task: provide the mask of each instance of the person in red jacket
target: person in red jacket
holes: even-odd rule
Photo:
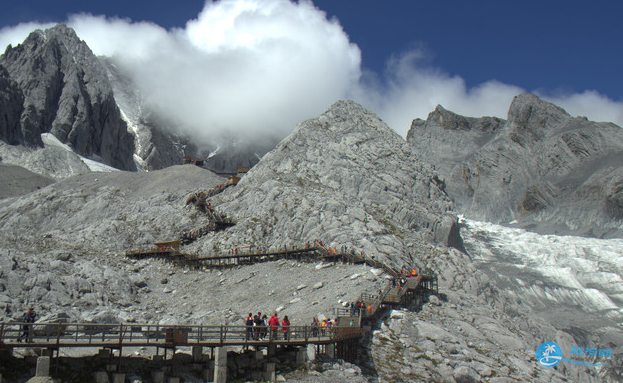
[[[272,336],[272,337],[275,341],[277,338],[277,334],[278,328],[280,324],[276,313],[272,315],[268,323],[271,328]]]
[[[281,325],[283,330],[284,336],[284,340],[289,340],[289,330],[290,322],[288,318],[288,316],[284,316],[283,321],[282,319]]]

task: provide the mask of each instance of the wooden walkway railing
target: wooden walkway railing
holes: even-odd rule
[[[125,253],[127,257],[139,259],[146,258],[160,258],[175,263],[191,266],[201,266],[213,268],[231,267],[262,262],[274,261],[280,259],[314,259],[324,261],[340,261],[344,263],[361,264],[366,264],[371,267],[381,269],[388,275],[399,276],[400,272],[371,257],[367,257],[350,252],[339,252],[317,244],[313,246],[306,246],[298,248],[284,249],[257,251],[250,249],[245,249],[235,253],[208,257],[192,254],[183,253],[176,249],[168,247],[164,248],[152,248],[132,250]]]
[[[173,262],[181,262],[185,264],[199,264],[209,267],[222,267],[294,257],[298,259],[309,257],[325,260],[359,263],[382,269],[393,278],[378,294],[363,293],[360,298],[364,308],[339,308],[334,311],[339,325],[324,328],[308,326],[290,326],[290,330],[286,339],[282,327],[273,332],[270,327],[185,325],[123,324],[63,323],[38,323],[30,324],[15,322],[0,323],[0,347],[44,347],[56,349],[63,347],[93,347],[112,348],[135,347],[151,347],[174,348],[180,346],[205,346],[209,347],[232,346],[248,346],[328,344],[338,344],[343,341],[353,340],[362,336],[363,330],[361,323],[362,319],[376,317],[383,306],[403,303],[406,294],[420,289],[437,292],[437,277],[430,275],[421,275],[417,277],[405,278],[405,284],[399,287],[395,282],[403,277],[400,272],[376,260],[349,253],[338,253],[320,246],[297,249],[226,255],[215,257],[201,257],[194,255],[183,254],[172,248],[133,251],[126,254],[131,257],[160,257]],[[28,328],[29,337],[23,337],[26,328]]]
[[[327,328],[307,326],[290,326],[287,339],[281,327],[272,332],[271,327],[182,325],[123,324],[69,323],[30,323],[8,322],[0,324],[0,347],[46,347],[50,348],[69,347],[106,347],[110,348],[131,347],[160,347],[169,348],[181,346],[205,346],[209,347],[254,345],[252,346],[286,345],[329,344],[348,339],[361,337],[362,329],[358,327],[331,326]],[[29,337],[24,337],[24,326],[29,326]]]

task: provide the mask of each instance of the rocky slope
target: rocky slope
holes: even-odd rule
[[[386,382],[415,380],[507,382],[512,381],[600,381],[608,371],[574,367],[546,370],[534,360],[534,349],[555,333],[557,342],[573,345],[576,341],[565,332],[557,331],[476,267],[469,257],[444,245],[460,243],[453,206],[433,172],[406,143],[372,113],[349,101],[338,101],[323,115],[300,124],[292,135],[261,160],[238,185],[211,199],[213,207],[235,219],[236,226],[204,236],[185,250],[206,255],[217,254],[243,244],[265,247],[300,245],[318,238],[330,246],[347,246],[395,265],[410,264],[438,272],[442,300],[433,298],[420,314],[412,312],[395,315],[364,346],[368,350],[357,368],[328,364],[323,372],[285,374],[292,381],[322,382],[351,379]],[[272,262],[218,271],[182,269],[156,260],[126,260],[125,250],[176,237],[179,232],[203,226],[206,217],[185,203],[187,195],[222,184],[225,179],[190,164],[146,173],[119,172],[82,174],[59,181],[21,196],[0,199],[0,320],[18,317],[24,307],[35,305],[43,319],[66,318],[73,321],[126,321],[170,323],[239,324],[249,311],[279,311],[293,319],[293,324],[308,323],[312,315],[331,315],[334,307],[357,298],[363,291],[378,291],[386,279],[377,271],[364,266],[342,265],[325,266],[289,261]]]
[[[214,199],[216,206],[236,221],[237,225],[227,232],[198,243],[197,248],[206,251],[216,244],[227,247],[243,244],[273,244],[292,245],[305,241],[319,239],[329,246],[352,247],[395,265],[418,262],[418,253],[426,253],[431,244],[461,246],[456,217],[452,213],[452,204],[434,178],[430,167],[420,160],[403,139],[371,112],[350,101],[338,101],[322,116],[302,122],[291,135],[265,156],[241,181],[236,188],[230,189]]]
[[[36,30],[21,44],[15,47],[9,46],[0,58],[0,64],[7,72],[0,71],[0,81],[6,81],[6,72],[13,86],[8,88],[13,94],[5,104],[5,114],[13,116],[20,110],[19,124],[10,119],[11,131],[5,130],[1,138],[11,144],[20,144],[30,146],[42,146],[40,134],[50,132],[62,142],[70,144],[77,153],[87,157],[99,157],[113,167],[130,170],[136,169],[132,157],[134,149],[133,137],[129,133],[116,105],[110,85],[107,80],[105,70],[86,44],[78,38],[73,30],[63,25],[58,25],[45,31]]]
[[[542,232],[574,233],[599,237],[623,236],[622,223],[623,196],[620,186],[623,182],[623,169],[620,164],[623,157],[623,129],[611,123],[593,122],[581,117],[572,117],[562,109],[533,95],[521,94],[512,101],[506,121],[492,117],[470,118],[457,115],[438,106],[426,121],[415,119],[407,138],[412,147],[423,154],[427,161],[436,165],[436,169],[444,179],[447,191],[460,212],[471,218],[496,222],[509,222],[515,220],[525,227]]]
[[[31,172],[20,166],[0,164],[0,177],[3,181],[0,185],[0,199],[11,197],[19,196],[46,186],[54,182],[51,178],[42,176],[38,174]]]

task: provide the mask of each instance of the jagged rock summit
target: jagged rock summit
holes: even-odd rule
[[[44,31],[38,30],[31,33],[23,43],[15,47],[9,45],[0,59],[0,115],[0,139],[10,144],[37,147],[43,146],[40,134],[50,132],[62,142],[70,145],[76,153],[91,158],[100,158],[106,163],[119,169],[132,170],[136,168],[133,158],[134,148],[134,137],[128,133],[126,124],[121,117],[104,67],[84,41],[80,40],[73,30],[65,25],[60,24]]]
[[[222,246],[234,246],[242,243],[294,245],[319,239],[329,246],[345,246],[363,250],[390,263],[401,264],[413,262],[420,253],[428,253],[425,243],[461,247],[456,218],[452,213],[452,203],[444,193],[443,186],[434,176],[431,167],[420,160],[406,142],[373,113],[353,102],[341,100],[335,103],[324,114],[301,123],[291,135],[265,156],[236,186],[215,199],[214,204],[237,222],[236,226],[199,245],[209,250],[215,242]]]
[[[564,110],[531,94],[521,94],[515,97],[509,109],[507,121],[492,117],[470,118],[457,115],[438,106],[425,120],[415,119],[407,137],[408,142],[430,162],[444,178],[448,193],[457,205],[457,210],[471,218],[496,222],[517,221],[520,225],[541,232],[573,233],[599,237],[623,236],[623,191],[621,187],[623,180],[623,129],[611,123],[589,121],[584,117],[572,117]]]

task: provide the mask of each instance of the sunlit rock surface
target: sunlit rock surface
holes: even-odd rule
[[[490,117],[470,118],[457,115],[438,106],[426,121],[415,119],[407,138],[411,145],[436,167],[446,184],[446,190],[455,203],[458,210],[470,218],[495,222],[517,221],[518,225],[540,232],[551,233],[570,233],[598,237],[619,237],[623,234],[622,195],[623,171],[621,165],[623,157],[623,129],[611,123],[590,121],[583,117],[572,117],[563,109],[530,94],[522,94],[515,97],[510,107],[507,121]]]

